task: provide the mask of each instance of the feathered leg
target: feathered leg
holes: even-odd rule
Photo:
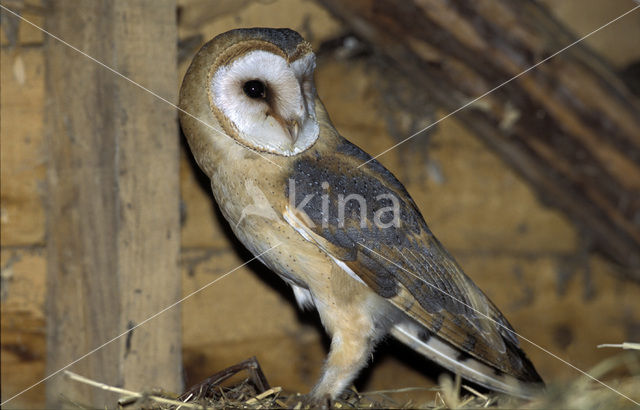
[[[320,380],[311,391],[311,396],[317,399],[322,399],[328,395],[332,400],[338,397],[352,382],[362,368],[366,365],[376,339],[374,324],[366,314],[355,312],[352,318],[338,319],[345,316],[345,310],[340,308],[340,312],[331,312],[326,309],[321,314],[322,320],[332,337],[330,352],[325,362]]]

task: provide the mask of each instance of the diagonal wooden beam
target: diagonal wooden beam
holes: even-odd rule
[[[607,64],[582,44],[577,44],[454,115],[530,183],[543,201],[561,209],[591,240],[595,247],[620,264],[628,277],[640,280],[640,102],[626,88]],[[414,84],[416,92],[425,93],[439,106],[448,112],[454,111],[480,95],[503,83],[577,40],[536,1],[486,0],[412,0],[400,2],[389,0],[320,0],[323,4],[381,56],[383,64],[390,65]],[[638,10],[626,18],[638,18]]]

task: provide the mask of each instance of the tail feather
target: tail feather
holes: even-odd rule
[[[395,338],[408,345],[429,359],[434,361],[451,371],[456,373],[469,380],[492,390],[524,398],[530,398],[536,395],[543,386],[542,380],[526,357],[524,357],[526,371],[524,376],[526,380],[500,371],[470,356],[466,355],[444,340],[428,332],[418,325],[411,322],[403,322],[394,325],[390,332]]]

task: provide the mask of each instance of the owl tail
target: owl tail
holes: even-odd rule
[[[403,322],[394,325],[390,331],[393,336],[427,358],[434,361],[449,370],[473,382],[492,390],[523,398],[530,398],[540,393],[544,384],[534,369],[535,376],[529,381],[523,381],[484,363],[468,355],[463,354],[462,351],[435,335],[424,332],[419,325],[411,322]]]

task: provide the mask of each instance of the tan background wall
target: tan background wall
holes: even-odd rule
[[[586,371],[613,352],[596,348],[597,344],[640,340],[640,286],[617,279],[615,267],[599,256],[585,255],[581,235],[563,215],[542,205],[526,185],[452,117],[435,129],[380,159],[405,183],[437,236],[523,335]],[[2,375],[3,399],[44,377],[45,215],[43,192],[45,176],[43,123],[44,93],[43,34],[23,23],[18,32],[18,47],[9,47],[7,35],[2,34],[1,99],[1,159]],[[187,386],[249,356],[256,355],[272,385],[282,385],[286,390],[306,392],[317,377],[326,351],[326,342],[314,314],[299,314],[289,290],[272,274],[254,262],[183,303],[183,345]],[[409,134],[409,118],[388,108],[388,100],[366,58],[346,60],[331,52],[319,58],[316,79],[318,91],[340,133],[371,153],[378,153]],[[249,257],[230,236],[189,153],[183,149],[181,166],[183,295],[189,294],[244,262]],[[272,2],[222,1],[214,8],[209,1],[181,0],[179,39],[200,35],[205,40],[231,28],[257,26],[289,27],[300,31],[317,49],[322,42],[342,34],[340,23],[312,1],[277,0]],[[423,374],[414,357],[395,344],[382,346],[358,387],[367,390],[431,385],[434,381]],[[640,12],[635,13],[586,41],[618,69],[640,58]],[[548,0],[547,5],[580,36],[633,7],[630,1],[569,0],[560,2]],[[524,341],[523,346],[546,381],[566,380],[577,376],[575,371]],[[14,407],[43,405],[44,390],[39,386],[10,404]],[[23,15],[38,24],[43,24],[43,9],[28,7]],[[176,88],[190,60],[191,54],[180,62]],[[388,123],[392,116],[396,121],[396,137],[392,136]],[[419,121],[429,124],[428,115]]]

